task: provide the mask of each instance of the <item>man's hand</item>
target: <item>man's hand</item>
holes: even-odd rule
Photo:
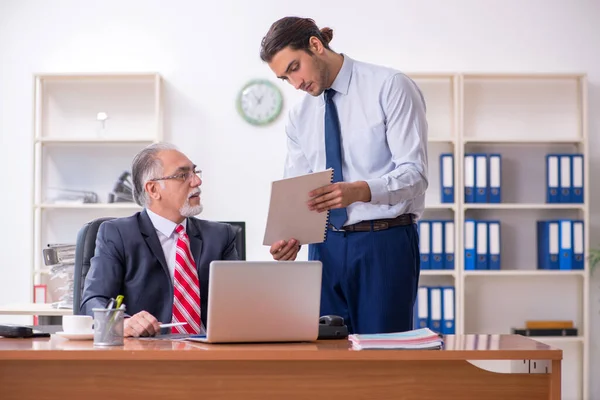
[[[350,182],[339,182],[319,188],[309,193],[311,199],[308,203],[309,209],[321,212],[337,208],[344,208],[355,202],[367,202],[371,201],[371,193],[368,184],[364,181]]]
[[[160,332],[159,322],[154,316],[149,313],[145,311],[142,311],[124,320],[124,336],[127,337],[153,336]]]
[[[291,239],[288,241],[282,240],[275,243],[271,246],[270,251],[272,255],[274,260],[280,261],[291,260],[295,260],[300,247],[296,239]]]

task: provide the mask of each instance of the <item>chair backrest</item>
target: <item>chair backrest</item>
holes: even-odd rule
[[[73,315],[80,315],[81,299],[86,276],[90,268],[90,259],[94,256],[96,243],[96,237],[100,226],[103,222],[114,219],[114,217],[102,217],[93,220],[85,224],[80,230],[77,235],[75,256],[74,277],[73,310]]]
[[[232,225],[235,231],[236,235],[235,243],[237,252],[240,260],[246,260],[246,243],[245,226],[245,222],[240,221],[236,222],[222,221],[223,222]]]

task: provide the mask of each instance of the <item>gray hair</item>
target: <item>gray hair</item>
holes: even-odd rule
[[[137,204],[144,207],[148,205],[151,200],[145,190],[145,185],[149,180],[160,177],[163,173],[163,166],[161,160],[157,157],[161,151],[170,150],[178,150],[175,146],[169,143],[163,142],[159,142],[146,147],[135,156],[132,163],[132,178],[134,187],[133,194],[135,200]]]

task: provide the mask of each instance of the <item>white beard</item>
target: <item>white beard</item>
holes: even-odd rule
[[[191,206],[188,198],[180,209],[179,211],[181,216],[186,217],[191,217],[195,216],[199,214],[203,211],[203,206],[201,203],[196,206]]]

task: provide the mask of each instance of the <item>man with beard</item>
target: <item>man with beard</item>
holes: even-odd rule
[[[290,113],[286,128],[288,151],[284,176],[290,177],[330,168],[334,170],[333,183],[309,193],[308,209],[330,213],[325,243],[309,245],[309,259],[323,261],[321,313],[341,315],[346,321],[350,332],[363,334],[405,331],[412,328],[412,316],[420,269],[418,237],[415,223],[424,211],[424,198],[427,187],[427,125],[424,99],[417,85],[406,75],[393,69],[353,60],[348,55],[334,52],[329,45],[334,32],[329,28],[319,29],[313,20],[307,18],[285,17],[273,23],[262,41],[260,55],[277,77],[308,93]],[[299,247],[293,238],[282,238],[270,248],[276,260],[294,260]]]
[[[238,260],[235,244],[235,233],[231,225],[192,218],[203,210],[200,198],[201,172],[187,157],[170,144],[159,143],[148,146],[134,157],[132,168],[135,201],[145,209],[132,216],[103,222],[99,229],[96,242],[95,254],[85,281],[81,307],[83,313],[93,315],[92,308],[104,308],[110,299],[122,293],[127,312],[131,317],[125,319],[125,336],[151,336],[160,332],[159,323],[184,322],[188,324],[173,328],[174,333],[199,333],[202,325],[206,325],[209,265],[214,260]]]

